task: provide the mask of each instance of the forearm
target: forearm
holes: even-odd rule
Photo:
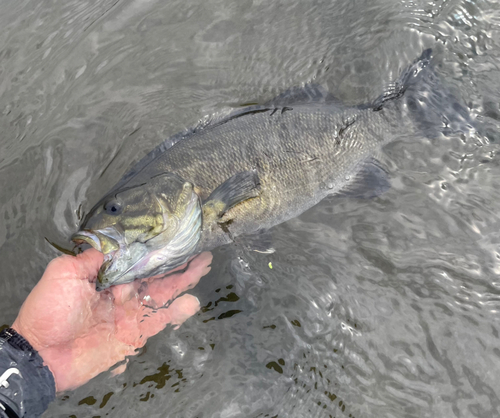
[[[53,376],[48,367],[44,365],[41,357],[26,340],[11,328],[0,332],[0,418],[40,417],[48,405],[55,397],[55,385]]]

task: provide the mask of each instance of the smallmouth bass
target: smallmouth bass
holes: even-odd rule
[[[468,111],[442,86],[431,66],[432,50],[426,50],[415,62],[407,67],[389,89],[371,103],[357,106],[346,106],[318,87],[313,85],[289,90],[268,103],[235,110],[176,137],[177,142],[168,150],[162,144],[142,160],[92,208],[83,221],[80,230],[71,238],[77,243],[86,242],[105,254],[105,261],[99,272],[97,285],[99,289],[165,273],[184,263],[194,254],[232,242],[236,237],[264,230],[299,215],[329,195],[338,194],[367,197],[378,196],[390,187],[386,175],[375,158],[380,149],[389,142],[419,133],[430,137],[453,132],[470,132],[473,127]]]

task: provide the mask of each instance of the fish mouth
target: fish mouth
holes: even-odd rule
[[[144,252],[145,246],[141,244],[135,243],[131,245],[127,245],[123,236],[114,227],[109,227],[98,230],[82,229],[71,236],[71,240],[78,245],[87,244],[99,251],[104,255],[104,260],[97,274],[96,287],[97,292],[103,290],[115,284],[120,284],[120,279],[122,275],[126,274],[142,261],[146,254]]]
[[[121,246],[120,244],[122,240],[117,232],[114,228],[104,228],[106,229],[93,231],[84,229],[72,235],[71,240],[78,245],[85,243],[90,245],[97,250],[101,252],[105,255],[116,252]]]
[[[117,231],[106,228],[106,230],[95,231],[87,230],[82,230],[72,235],[71,239],[75,244],[80,245],[85,243],[88,244],[100,252],[104,254],[104,261],[100,271],[105,271],[110,265],[114,255],[121,247]]]
[[[93,231],[91,230],[81,230],[71,236],[71,240],[78,245],[87,244],[91,246],[95,249],[103,253],[104,257],[103,263],[100,268],[97,277],[96,288],[98,291],[103,290],[110,286],[110,282],[106,279],[106,275],[109,269],[112,268],[115,254],[119,252],[119,250],[124,248],[124,244],[123,239],[120,239],[120,234],[113,228],[104,228],[106,229]]]
[[[109,287],[111,285],[108,282],[105,277],[107,270],[111,267],[112,263],[112,255],[105,255],[104,261],[100,268],[98,272],[96,284],[96,290],[99,291],[103,290]]]

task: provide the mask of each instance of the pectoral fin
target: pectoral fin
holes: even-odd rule
[[[248,199],[253,198],[258,196],[260,192],[260,181],[257,173],[254,169],[250,171],[242,172],[236,174],[217,187],[211,194],[203,205],[204,222],[218,220],[227,211],[234,206]]]

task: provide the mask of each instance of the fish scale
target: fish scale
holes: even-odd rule
[[[272,115],[273,109],[239,118],[229,123],[205,130],[196,136],[178,143],[133,180],[139,182],[146,180],[150,172],[168,171],[174,172],[199,187],[201,198],[206,199],[215,188],[236,173],[257,168],[263,191],[260,196],[243,204],[251,218],[246,223],[246,228],[254,221],[254,228],[271,226],[275,223],[264,209],[278,199],[282,205],[273,205],[273,216],[279,219],[296,216],[296,211],[302,211],[315,204],[329,193],[319,186],[323,183],[333,181],[337,178],[342,179],[384,142],[394,135],[389,130],[377,135],[370,129],[363,129],[363,125],[371,123],[370,119],[380,119],[380,111],[343,109],[338,106],[323,107],[300,105],[285,113],[276,112]],[[345,114],[355,117],[357,121],[336,141],[336,134],[344,124]],[[304,161],[303,155],[312,155],[316,157],[311,161]],[[337,190],[343,184],[342,180],[336,180]],[[243,216],[242,208],[238,206],[230,210],[237,210]],[[235,217],[233,229],[242,218]],[[297,208],[290,214],[292,207]],[[193,160],[193,155],[200,156]]]

